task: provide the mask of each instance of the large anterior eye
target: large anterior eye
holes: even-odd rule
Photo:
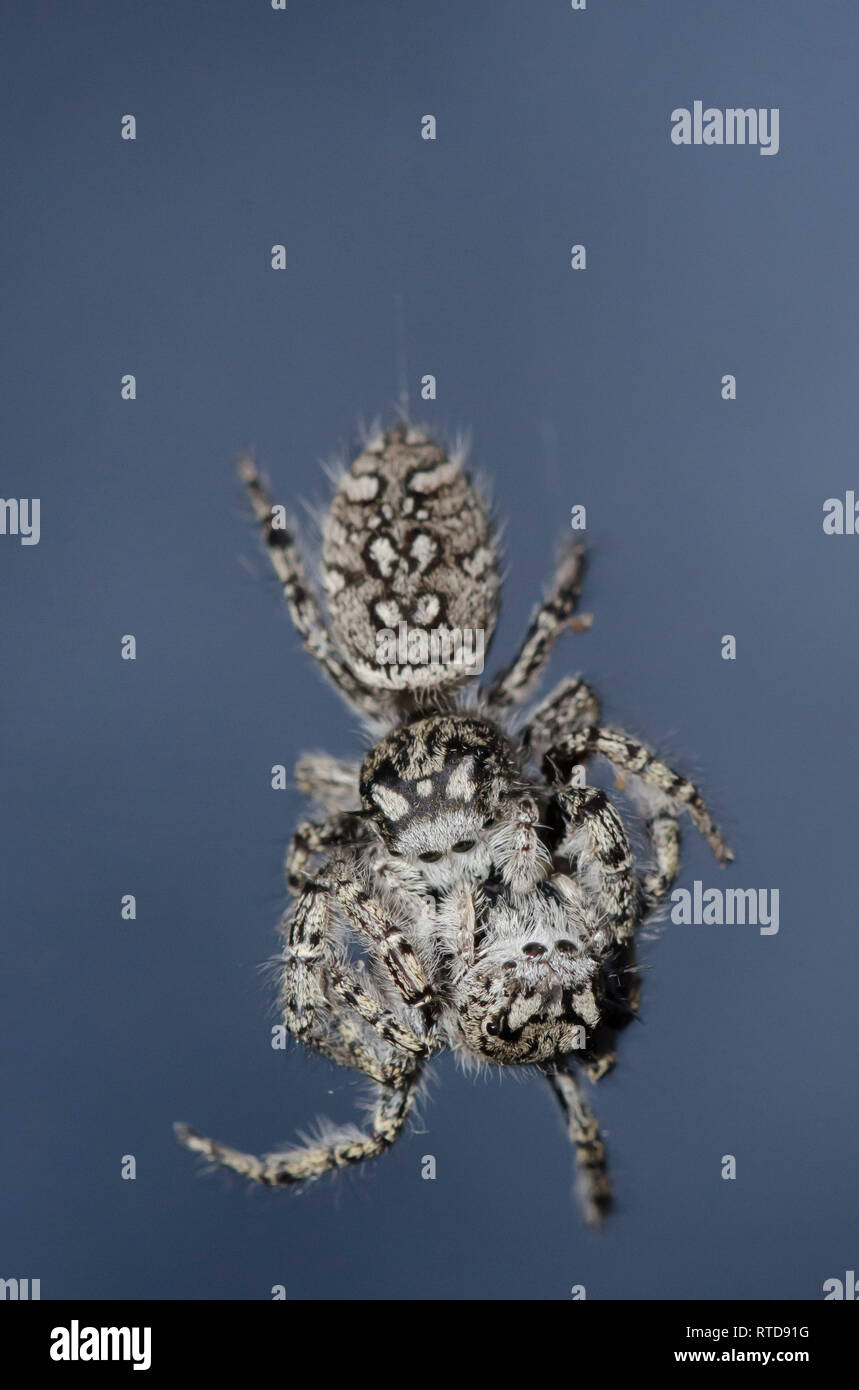
[[[475,841],[473,840],[463,840],[453,844],[452,848],[453,852],[460,853],[465,853],[469,851],[474,847]]]
[[[419,855],[418,858],[423,862],[429,863],[436,862],[442,858],[442,852],[428,852]]]

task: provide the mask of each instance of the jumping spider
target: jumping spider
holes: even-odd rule
[[[484,690],[457,664],[383,664],[378,661],[378,632],[404,622],[411,627],[495,629],[500,587],[496,535],[488,509],[458,459],[409,424],[398,424],[368,442],[338,483],[322,526],[322,574],[327,622],[294,545],[250,458],[238,462],[290,612],[304,644],[339,691],[364,717],[375,741],[360,766],[320,755],[303,759],[296,769],[299,785],[325,814],[298,827],[286,855],[287,884],[294,900],[284,917],[280,996],[286,1028],[308,1046],[372,1079],[378,1091],[367,1133],[350,1126],[311,1144],[257,1159],[177,1125],[185,1146],[268,1187],[296,1184],[383,1153],[404,1128],[426,1061],[446,1048],[475,1063],[535,1066],[544,1073],[561,1106],[578,1157],[579,1191],[588,1220],[597,1223],[612,1201],[603,1144],[579,1076],[601,1077],[613,1064],[613,1033],[635,1013],[639,994],[632,939],[636,928],[666,897],[680,867],[678,813],[684,807],[722,865],[732,858],[696,787],[623,732],[600,726],[597,696],[579,679],[564,680],[523,722],[516,717],[578,607],[584,560],[581,546],[567,545],[515,658]],[[624,823],[603,790],[583,784],[583,767],[601,757],[621,774],[633,803],[644,815],[652,864],[638,872]]]

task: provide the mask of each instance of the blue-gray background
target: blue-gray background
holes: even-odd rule
[[[4,496],[42,498],[41,544],[0,538],[3,605],[3,1090],[1,1277],[40,1278],[43,1297],[269,1298],[273,1284],[300,1298],[566,1298],[577,1283],[593,1298],[820,1298],[822,1282],[856,1266],[856,573],[859,539],[822,534],[822,502],[857,484],[859,14],[853,2],[594,0],[579,14],[563,0],[291,1],[283,14],[263,0],[110,0],[109,4],[7,3],[3,25]],[[358,752],[356,721],[312,669],[279,606],[231,467],[235,451],[251,444],[290,506],[327,495],[320,461],[348,445],[359,419],[391,414],[404,376],[414,404],[423,373],[438,375],[439,400],[412,412],[448,433],[470,429],[475,463],[492,474],[510,574],[494,660],[510,655],[576,502],[589,508],[591,634],[564,639],[549,676],[580,670],[603,691],[608,717],[645,736],[701,782],[737,849],[736,867],[722,876],[695,834],[687,834],[682,883],[780,889],[782,930],[669,926],[647,947],[643,1024],[624,1036],[620,1068],[594,1094],[610,1144],[620,1208],[602,1236],[585,1232],[570,1198],[570,1155],[551,1099],[537,1078],[469,1079],[444,1059],[422,1121],[384,1161],[296,1196],[251,1190],[226,1175],[203,1176],[170,1135],[174,1118],[257,1152],[289,1138],[319,1113],[352,1118],[357,1084],[321,1060],[270,1049],[271,986],[258,967],[275,951],[283,846],[302,806],[297,793],[270,790],[270,769],[307,749]],[[781,108],[781,150],[673,147],[669,112],[693,103]],[[587,244],[587,272],[569,269],[569,246]],[[137,375],[138,401],[120,401],[120,376]],[[120,921],[120,896],[137,894],[137,921]],[[423,113],[439,120],[435,144],[418,138]],[[721,401],[722,374],[738,377],[737,402]],[[137,636],[137,662],[119,660],[124,633]],[[287,271],[270,269],[270,247],[287,244]],[[123,114],[137,116],[137,142],[119,139]],[[137,1156],[137,1181],[120,1180],[121,1155]],[[719,658],[724,633],[738,638],[736,662]],[[425,1153],[437,1156],[437,1181],[420,1178]],[[726,1153],[737,1156],[737,1181],[719,1176]]]

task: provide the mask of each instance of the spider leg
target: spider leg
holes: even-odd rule
[[[577,764],[595,756],[603,756],[615,767],[635,775],[648,786],[665,795],[673,805],[686,808],[719,863],[724,865],[732,861],[734,856],[714,823],[704,800],[697,787],[655,756],[646,746],[633,740],[621,731],[594,725],[587,729],[572,731],[547,751],[543,761],[545,775],[557,777],[559,768]],[[666,845],[665,854],[671,853]]]
[[[334,758],[324,754],[318,753],[304,756],[295,766],[295,776],[299,789],[313,801],[330,813],[359,811],[360,801],[357,791],[359,779],[359,768],[357,764]]]
[[[514,893],[527,893],[551,871],[551,856],[539,836],[540,807],[532,796],[524,796],[510,802],[500,828],[495,832],[490,843],[493,860],[500,865],[504,881]]]
[[[372,890],[350,873],[350,866],[342,862],[332,868],[332,894],[354,928],[376,954],[405,1005],[420,1012],[428,1022],[435,1007],[433,991],[423,965],[406,933],[404,917],[393,894],[389,892],[386,896]]]
[[[323,821],[307,821],[300,823],[290,840],[285,857],[285,872],[287,888],[294,894],[300,892],[312,872],[312,862],[335,848],[348,846],[352,841],[367,839],[369,835],[356,814],[349,812],[335,811]]]
[[[670,798],[643,783],[640,778],[631,777],[628,790],[645,818],[645,828],[655,861],[655,867],[641,877],[643,910],[648,914],[665,899],[679,872],[680,836],[676,811]],[[579,730],[598,724],[600,709],[599,697],[591,687],[577,677],[562,682],[532,713],[521,732],[521,738],[524,748],[541,760],[552,744],[560,744],[568,730]]]
[[[644,822],[645,831],[652,858],[652,865],[640,875],[642,916],[646,916],[657,908],[666,898],[679,873],[681,836],[678,821],[678,806],[667,794],[648,784],[640,777],[630,773],[624,779],[624,792],[631,799]]]
[[[549,747],[560,740],[569,730],[588,727],[598,722],[600,714],[600,702],[596,692],[579,678],[568,678],[561,682],[531,713],[521,732],[521,740],[524,748],[540,759]]]
[[[357,680],[351,668],[333,642],[316,598],[305,577],[303,566],[295,542],[285,529],[273,527],[272,504],[252,457],[243,454],[237,461],[239,476],[247,488],[257,519],[262,525],[264,539],[272,565],[281,583],[292,620],[307,650],[347,701],[367,715],[378,718],[387,709],[387,700],[368,690]]]
[[[541,675],[560,635],[568,627],[578,605],[584,569],[584,546],[569,541],[564,548],[553,578],[550,592],[535,613],[514,660],[496,676],[488,692],[488,701],[492,711],[523,702]]]
[[[583,868],[586,875],[590,865],[594,866],[597,875],[596,888],[606,910],[612,938],[620,941],[629,937],[640,919],[641,909],[639,882],[633,868],[632,851],[624,825],[605,793],[599,788],[556,788],[555,798],[567,826],[557,851],[561,856],[579,858],[579,875]],[[586,844],[580,853],[579,846],[583,836]]]
[[[311,1180],[328,1171],[376,1157],[390,1147],[403,1129],[424,1063],[436,1045],[416,1033],[406,1019],[401,1020],[379,1000],[340,951],[332,906],[337,901],[343,909],[359,900],[343,892],[345,862],[336,861],[332,882],[310,881],[302,891],[286,923],[288,941],[281,981],[281,1000],[286,1028],[303,1042],[337,1063],[363,1071],[380,1085],[369,1134],[350,1128],[333,1133],[326,1141],[259,1158],[198,1134],[185,1125],[176,1125],[177,1137],[187,1148],[266,1186],[284,1186]],[[332,995],[354,1013],[340,1013]],[[381,1042],[390,1046],[380,1053]],[[391,951],[399,945],[392,939]]]
[[[587,1223],[597,1228],[613,1205],[611,1184],[608,1172],[605,1148],[598,1123],[588,1103],[571,1061],[566,1058],[559,1058],[544,1068],[548,1082],[558,1102],[567,1125],[569,1137],[575,1148],[577,1163],[577,1191]]]
[[[646,833],[655,858],[655,867],[641,877],[643,909],[645,914],[650,913],[663,902],[668,895],[678,875],[680,863],[680,832],[676,810],[670,807],[653,810],[646,820]]]
[[[388,1045],[382,1053],[380,1038],[362,1018],[337,1010],[335,1005],[327,1015],[324,1024],[303,1035],[302,1042],[339,1066],[359,1071],[381,1085],[399,1084],[423,1061],[421,1056]]]
[[[503,880],[514,893],[526,893],[547,876],[551,866],[550,856],[539,835],[540,809],[533,796],[525,795],[510,802],[501,825],[492,840],[493,857],[501,868]],[[580,679],[566,679],[533,712],[521,733],[521,743],[526,754],[535,754],[538,758],[571,727],[588,727],[599,715],[599,701],[594,691]]]
[[[286,1026],[293,1035],[303,1041],[318,1035],[320,1026],[331,1006],[329,996],[332,992],[359,1015],[386,1042],[416,1057],[426,1057],[431,1049],[425,1037],[419,1036],[405,1019],[399,1020],[337,948],[332,910],[332,884],[315,881],[304,887],[285,926],[288,941],[281,981],[281,1001]]]
[[[626,789],[645,819],[645,828],[655,863],[652,869],[640,876],[642,911],[645,916],[664,901],[677,877],[680,860],[680,834],[677,822],[677,809],[669,797],[647,785],[638,777],[631,775]],[[595,724],[599,716],[599,699],[593,689],[577,678],[565,681],[535,710],[522,732],[523,745],[541,760],[551,746],[560,744],[568,731],[580,730]]]
[[[273,1187],[292,1185],[314,1179],[331,1170],[351,1166],[380,1155],[390,1148],[401,1133],[412,1105],[420,1074],[417,1068],[395,1085],[379,1088],[369,1132],[364,1134],[353,1127],[333,1132],[323,1143],[306,1145],[260,1157],[237,1150],[212,1139],[203,1137],[186,1125],[178,1124],[174,1127],[178,1139],[185,1147],[262,1185]]]

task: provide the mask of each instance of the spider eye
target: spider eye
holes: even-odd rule
[[[436,862],[442,858],[442,852],[426,852],[418,856],[419,860],[428,863]]]
[[[497,1036],[500,1030],[499,1024],[492,1022],[486,1024],[485,1031],[486,1033],[492,1036]]]
[[[558,939],[555,944],[557,950],[563,953],[573,953],[575,950],[575,946],[573,942],[567,939]]]
[[[465,853],[471,850],[475,844],[475,840],[463,840],[454,844],[452,847],[453,852],[460,853]]]

